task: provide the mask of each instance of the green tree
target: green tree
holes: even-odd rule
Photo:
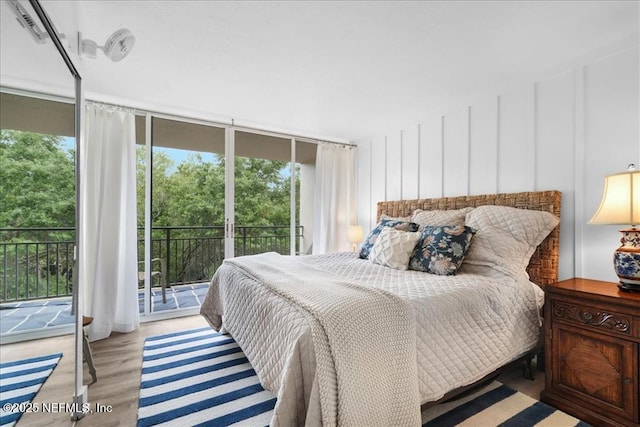
[[[176,170],[168,179],[167,193],[169,198],[170,211],[169,219],[170,225],[209,226],[222,226],[224,222],[224,193],[225,189],[224,180],[225,175],[224,168],[217,159],[213,162],[205,162],[200,154],[191,154],[186,161],[178,165]]]
[[[73,153],[64,150],[62,137],[7,130],[2,130],[0,134],[0,227],[73,227],[75,220],[75,177]],[[212,162],[204,161],[200,154],[194,153],[178,165],[164,152],[158,150],[153,153],[151,218],[153,226],[221,226],[224,222],[225,161],[223,156],[217,154]],[[290,194],[290,181],[287,162],[243,157],[236,157],[234,161],[235,173],[235,200],[236,224],[257,226],[286,225],[290,222],[289,198]],[[137,157],[138,227],[144,227],[144,200],[146,165],[146,152],[144,146],[137,146]]]
[[[279,225],[287,225],[290,221],[289,195],[287,185],[289,179],[280,173],[288,163],[281,161],[273,161],[253,158],[235,157],[235,203],[236,225],[251,225],[256,226]]]
[[[205,226],[204,230],[171,230],[172,260],[169,279],[176,282],[208,279],[222,259],[222,229],[225,219],[225,160],[223,155],[214,155],[213,161],[205,161],[202,155],[194,152],[178,165],[165,151],[153,150],[151,221],[153,227]],[[0,132],[0,228],[75,227],[75,169],[73,152],[65,150],[63,137],[7,130]],[[253,241],[247,249],[238,229],[243,226],[287,226],[290,222],[290,187],[289,162],[238,157],[234,159],[235,175],[235,201],[237,241],[243,241],[241,250],[251,253],[273,250],[288,252],[288,226],[276,230],[258,228],[252,229],[247,237]],[[0,263],[0,273],[16,279],[21,284],[14,294],[0,296],[5,299],[32,297],[40,295],[59,295],[70,284],[69,267],[73,248],[74,232],[4,232],[0,240],[23,244],[9,247],[6,262]],[[145,211],[146,148],[137,145],[137,210],[138,226],[143,228]],[[157,229],[154,233],[154,256],[166,256],[166,233]],[[299,172],[296,168],[296,190],[299,195]],[[57,241],[56,245],[41,245],[45,241]],[[196,243],[179,246],[180,241]],[[9,265],[8,270],[2,272],[2,265]]]
[[[164,151],[157,150],[153,153],[152,194],[152,223],[154,227],[179,226],[224,226],[225,157],[215,153],[213,161],[207,163],[199,153],[191,153],[184,162],[176,165]],[[243,157],[236,157],[234,161],[235,173],[235,221],[238,226],[247,225],[258,226],[287,225],[290,221],[290,212],[289,203],[291,186],[287,162]],[[144,224],[145,149],[145,147],[137,147],[138,168],[137,172],[138,200],[138,224],[141,228]],[[299,191],[299,178],[296,185]]]
[[[63,137],[8,130],[1,130],[0,136],[0,227],[73,227],[75,223],[75,177],[73,153],[63,151]]]
[[[170,195],[167,191],[171,177],[171,171],[174,167],[174,161],[168,157],[166,153],[160,151],[153,153],[152,182],[152,198],[151,221],[154,226],[166,226],[170,225]],[[136,171],[137,177],[137,223],[139,227],[144,227],[145,205],[146,156],[146,148],[143,146],[136,146],[137,167]]]
[[[216,153],[212,161],[205,161],[200,153],[192,153],[182,162],[176,165],[162,148],[153,151],[152,195],[151,208],[154,245],[153,256],[165,258],[169,249],[169,281],[174,282],[198,280],[208,280],[223,259],[223,228],[225,220],[225,157]],[[234,161],[235,179],[235,214],[237,254],[245,254],[273,250],[285,253],[289,250],[289,228],[258,228],[272,226],[287,226],[290,222],[290,193],[291,183],[288,162],[241,157],[236,157]],[[144,147],[138,147],[138,211],[139,225],[143,226],[143,203],[145,164]],[[163,227],[179,227],[204,226],[204,229],[176,229],[168,230]],[[247,230],[243,226],[259,227]],[[299,193],[299,178],[296,183]]]
[[[63,137],[8,130],[0,130],[0,228],[54,228],[75,226],[75,180],[74,153],[65,151],[63,145]],[[71,277],[69,273],[73,256],[74,231],[27,230],[2,232],[0,241],[12,243],[3,246],[0,275],[5,281],[0,294],[0,299],[8,300],[60,295],[70,293]],[[56,241],[52,246],[39,243]]]

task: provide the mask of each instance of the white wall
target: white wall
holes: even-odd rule
[[[358,193],[358,222],[368,229],[375,225],[376,203],[381,200],[391,200],[555,189],[562,192],[560,280],[576,276],[615,281],[611,258],[620,236],[616,226],[586,225],[601,199],[604,175],[624,171],[628,163],[640,164],[639,48],[636,39],[555,69],[465,102],[440,114],[427,115],[421,123],[414,123],[378,136],[357,141]]]

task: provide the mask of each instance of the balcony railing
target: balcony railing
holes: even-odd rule
[[[73,263],[73,253],[75,234],[75,228],[13,228],[0,230],[0,301],[17,301],[70,296],[72,291]],[[152,227],[152,258],[163,258],[167,275],[166,284],[172,285],[207,282],[224,259],[224,226],[194,226],[190,227]],[[290,226],[235,226],[235,256],[273,251],[285,254],[290,253]],[[144,230],[139,228],[138,259],[144,259]],[[304,227],[296,227],[296,251],[298,251]]]

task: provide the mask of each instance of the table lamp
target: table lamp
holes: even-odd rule
[[[348,240],[352,245],[352,251],[355,252],[357,251],[357,245],[363,241],[364,239],[363,231],[363,227],[358,225],[350,225],[348,231]]]
[[[635,228],[640,222],[640,171],[635,169],[635,165],[631,164],[626,172],[606,176],[605,179],[603,196],[598,209],[589,222],[591,224],[627,225],[631,227],[618,230],[622,233],[621,246],[614,251],[613,261],[615,271],[620,281],[619,288],[624,291],[631,291],[640,292],[640,228]]]

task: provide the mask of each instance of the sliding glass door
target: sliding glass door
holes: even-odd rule
[[[148,145],[138,145],[139,177],[144,177],[145,187],[150,185],[150,191],[139,190],[139,279],[141,313],[154,313],[195,308],[200,305],[212,276],[225,258],[272,251],[287,255],[305,253],[310,250],[313,218],[313,182],[316,145],[279,136],[262,134],[233,128],[161,117],[150,117],[150,131]],[[151,168],[150,174],[146,170],[148,161]],[[150,246],[145,253],[145,241]],[[150,238],[142,238],[146,231]]]
[[[313,219],[313,169],[315,162],[316,145],[278,136],[242,131],[234,131],[234,172],[233,176],[234,200],[234,255],[248,255],[266,252],[275,252],[285,255],[293,255],[307,252],[310,247],[311,226]]]
[[[281,254],[288,254],[297,252],[297,231],[296,226],[300,219],[294,214],[299,212],[298,198],[292,188],[292,180],[295,186],[299,181],[298,172],[291,161],[291,152],[292,140],[288,139],[238,131],[235,133],[234,180],[234,255],[247,255],[265,252],[277,252]]]
[[[225,128],[198,123],[153,117],[151,121],[151,153],[150,194],[149,209],[144,212],[150,216],[150,248],[147,259],[142,258],[144,251],[141,241],[140,256],[140,287],[146,291],[141,294],[141,304],[147,312],[162,312],[179,309],[196,308],[200,305],[209,280],[224,258],[225,186]]]

